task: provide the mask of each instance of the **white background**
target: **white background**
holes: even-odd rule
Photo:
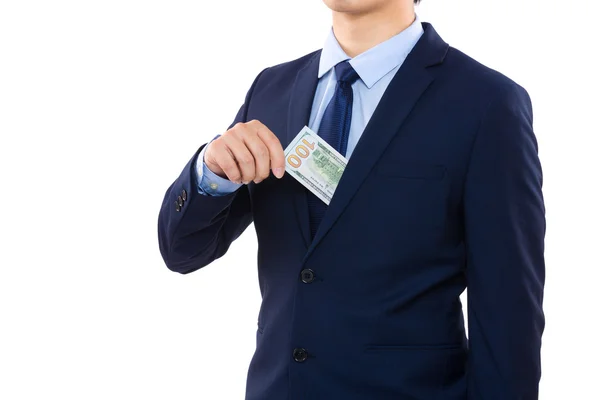
[[[228,127],[253,79],[264,67],[296,58],[321,47],[330,25],[330,11],[318,0],[143,1],[139,0],[67,1],[0,0],[0,399],[243,399],[247,367],[254,350],[256,321],[260,299],[256,274],[256,238],[251,226],[223,259],[187,277],[170,272],[162,262],[157,246],[156,219],[165,190],[199,146]],[[544,170],[548,228],[547,239],[546,331],[543,342],[543,374],[540,399],[599,399],[600,328],[598,321],[599,218],[598,115],[598,65],[595,61],[600,37],[591,8],[592,1],[512,0],[425,0],[418,12],[423,20],[431,21],[446,41],[484,63],[508,75],[529,90],[534,103],[535,123]]]

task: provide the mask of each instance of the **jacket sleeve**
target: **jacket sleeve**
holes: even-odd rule
[[[527,91],[514,83],[489,105],[474,143],[465,184],[464,200],[465,230],[467,250],[468,312],[469,337],[468,400],[538,400],[538,386],[541,373],[540,357],[541,339],[545,322],[542,308],[545,267],[544,257],[545,211],[542,193],[542,172],[538,154],[537,143],[532,126],[532,107]]]
[[[158,235],[160,252],[167,267],[173,271],[185,274],[200,269],[225,254],[232,242],[239,237],[252,221],[251,207],[248,189],[245,184],[234,192],[221,196],[211,196],[199,193],[196,169],[196,160],[206,143],[195,154],[172,185],[167,189],[160,211],[158,221]],[[249,91],[243,104],[230,128],[240,122],[247,122],[247,114],[253,91],[263,71],[258,75]]]

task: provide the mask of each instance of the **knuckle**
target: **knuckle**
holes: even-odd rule
[[[277,153],[280,152],[280,148],[282,153],[284,151],[281,149],[281,145],[278,138],[273,135],[272,137],[267,138],[267,142],[268,146],[272,149],[272,151]]]
[[[219,164],[220,158],[220,152],[213,148],[207,148],[207,149],[204,155],[204,161],[210,162],[214,164]]]
[[[255,156],[261,159],[263,159],[267,158],[269,153],[267,148],[263,147],[265,146],[260,146],[256,151]]]
[[[228,177],[232,180],[239,180],[240,178],[240,173],[237,167],[229,165],[231,166],[227,167],[222,167],[222,168]]]
[[[222,137],[219,137],[210,143],[208,148],[207,151],[211,149],[216,150],[221,150],[224,146],[224,141]]]
[[[238,159],[238,161],[242,164],[248,166],[248,165],[252,165],[254,162],[254,161],[253,157],[249,156],[243,156]]]
[[[225,135],[229,137],[239,135],[243,132],[244,128],[244,124],[240,122],[238,122],[230,129],[223,135]]]
[[[279,138],[274,134],[276,133],[271,132],[270,133],[268,136],[267,140],[271,143],[276,145],[280,144]]]
[[[233,161],[229,159],[224,159],[226,160],[220,160],[219,166],[225,171],[231,171],[237,169],[237,167]]]

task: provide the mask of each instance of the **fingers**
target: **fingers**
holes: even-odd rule
[[[255,175],[253,182],[258,183],[269,177],[270,172],[270,166],[269,151],[267,147],[259,137],[254,135],[246,135],[243,140],[247,147],[254,157]]]
[[[205,161],[210,169],[219,175],[226,175],[230,181],[238,183],[242,182],[246,184],[252,181],[258,183],[268,178],[271,168],[276,178],[281,178],[285,172],[284,155],[282,146],[275,134],[259,121],[254,120],[249,122],[237,124],[211,143],[205,155]]]
[[[222,138],[229,151],[237,163],[238,171],[238,175],[237,183],[240,179],[245,184],[253,181],[256,175],[254,157],[246,145],[243,139],[239,136],[241,132],[236,135],[223,135]],[[221,168],[225,171],[225,168]]]
[[[205,157],[205,163],[213,172],[222,177],[225,177],[232,182],[239,184],[242,180],[242,175],[236,160],[231,151],[226,144],[222,136],[211,143],[209,151],[206,152]]]
[[[285,171],[284,151],[280,142],[276,135],[264,125],[257,121],[256,122],[261,125],[257,127],[257,134],[268,150],[270,165],[274,175],[278,178],[282,177]]]

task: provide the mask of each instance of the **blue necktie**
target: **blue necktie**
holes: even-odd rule
[[[323,139],[340,153],[345,156],[347,148],[349,134],[352,114],[353,94],[352,85],[359,77],[348,61],[343,61],[335,66],[335,72],[338,79],[334,94],[324,113],[318,132],[319,136]],[[315,234],[327,208],[326,204],[312,193],[308,193],[308,200],[310,224],[311,238],[314,238]]]

